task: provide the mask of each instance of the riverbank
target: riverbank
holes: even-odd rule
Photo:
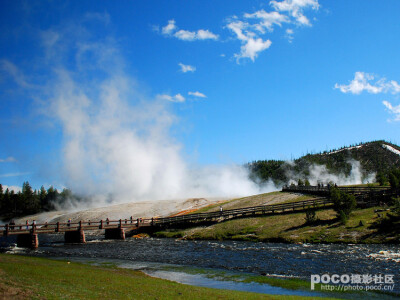
[[[139,271],[117,268],[112,265],[105,264],[99,267],[87,265],[75,262],[59,261],[42,258],[0,254],[0,291],[1,299],[107,299],[174,299],[178,298],[185,299],[311,299],[307,297],[295,296],[273,296],[254,293],[198,287],[187,285],[148,276]]]
[[[247,218],[236,219],[222,222],[207,226],[202,226],[185,229],[172,229],[155,232],[151,235],[158,237],[179,238],[191,240],[234,240],[264,242],[305,243],[346,243],[350,244],[363,243],[367,244],[390,243],[396,244],[400,243],[400,220],[390,220],[388,215],[389,210],[381,211],[383,207],[371,207],[373,208],[359,209],[355,210],[351,215],[346,225],[341,224],[337,219],[335,211],[331,209],[320,210],[316,212],[316,220],[311,223],[306,223],[306,213],[304,212]]]

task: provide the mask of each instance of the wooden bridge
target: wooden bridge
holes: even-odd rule
[[[388,193],[392,194],[393,190],[389,187],[374,186],[368,187],[353,187],[333,186],[329,185],[323,186],[301,186],[291,185],[289,186],[285,186],[282,188],[282,192],[287,192],[307,194],[317,195],[324,196],[329,196],[331,188],[335,187],[336,188],[341,191],[350,194],[357,195],[382,194]]]
[[[303,211],[311,207],[320,209],[331,207],[334,203],[328,198],[330,187],[300,186],[291,186],[282,188],[283,192],[299,193],[326,196],[308,200],[270,205],[265,205],[218,211],[216,212],[187,214],[178,216],[161,218],[133,219],[134,218],[115,220],[85,221],[61,223],[62,222],[38,224],[34,223],[30,224],[20,224],[12,225],[8,224],[0,226],[0,236],[4,236],[17,235],[17,246],[23,247],[37,248],[39,245],[38,234],[45,234],[64,233],[66,243],[85,243],[85,231],[92,230],[104,230],[106,239],[125,239],[125,232],[128,231],[132,233],[138,232],[142,229],[158,230],[162,228],[166,228],[176,226],[189,225],[204,222],[219,222],[235,218],[252,217],[281,213],[289,213]],[[358,207],[370,207],[386,201],[392,197],[400,194],[399,191],[395,191],[388,188],[376,187],[357,187],[353,188],[345,187],[339,187],[340,190],[356,195]]]

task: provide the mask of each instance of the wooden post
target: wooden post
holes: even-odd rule
[[[9,232],[9,226],[7,223],[5,226],[5,236],[8,236]]]
[[[60,232],[60,222],[57,222],[56,232]]]
[[[37,249],[39,245],[38,235],[36,234],[31,234],[31,248],[33,249]]]
[[[100,229],[104,229],[103,219],[102,221],[101,219],[100,224]]]
[[[85,234],[82,228],[82,226],[79,231],[79,242],[82,243],[86,243]]]
[[[120,219],[119,222],[119,224],[118,228],[122,228],[122,219]]]

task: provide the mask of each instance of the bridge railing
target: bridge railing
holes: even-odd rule
[[[329,192],[332,187],[335,187],[333,186],[305,186],[291,185],[289,186],[284,186],[282,189],[283,192],[287,191],[302,192]],[[334,186],[338,189],[344,192],[355,194],[360,193],[374,192],[383,191],[388,191],[392,189],[389,187],[374,186],[368,187],[340,187]]]
[[[142,219],[144,218],[135,219],[129,218],[131,219],[109,220],[111,219],[93,221],[87,220],[88,221],[71,222],[41,223],[34,223],[36,222],[21,224],[10,224],[0,225],[0,235],[16,234],[35,233],[46,233],[61,232],[81,230],[87,229],[91,230],[100,229],[116,228],[120,227],[123,228],[127,228],[147,226],[151,226],[155,219]]]

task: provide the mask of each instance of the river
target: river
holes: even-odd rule
[[[183,240],[147,238],[149,239],[104,240],[98,236],[87,236],[87,244],[65,245],[62,242],[63,235],[53,236],[40,235],[41,246],[36,250],[29,250],[13,248],[9,251],[29,255],[78,260],[96,263],[112,262],[118,266],[141,270],[150,275],[173,280],[184,283],[204,286],[263,292],[271,294],[283,294],[314,295],[311,291],[295,291],[273,287],[266,285],[264,289],[260,284],[245,286],[240,282],[233,282],[221,277],[233,275],[247,276],[251,275],[284,278],[297,278],[304,279],[309,281],[312,274],[356,274],[365,275],[388,274],[393,275],[394,283],[394,292],[400,293],[400,245],[352,245],[330,244],[298,244],[262,243],[231,241],[189,241]]]

